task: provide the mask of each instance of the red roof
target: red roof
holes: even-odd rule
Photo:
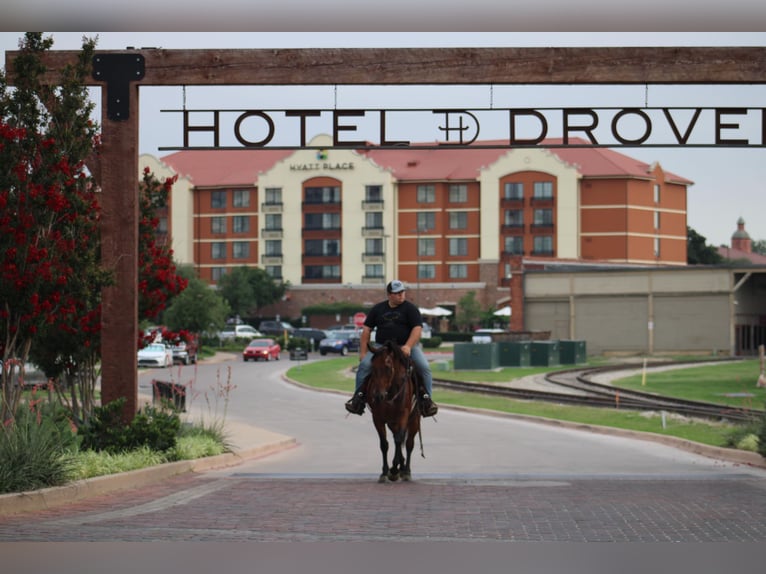
[[[476,141],[477,147],[432,149],[433,143],[412,144],[409,148],[382,149],[378,148],[359,150],[360,155],[370,157],[377,165],[391,170],[395,178],[401,181],[475,180],[479,178],[480,170],[495,163],[499,158],[513,150],[508,148],[480,146],[503,145],[501,141]],[[279,161],[288,157],[295,151],[266,149],[221,150],[198,150],[180,151],[162,158],[163,162],[183,176],[188,176],[197,187],[245,185],[251,186],[257,183],[259,173],[269,170]],[[546,148],[575,168],[583,177],[650,178],[651,165],[607,148],[571,147]],[[685,184],[692,184],[689,180],[665,171],[666,179]],[[552,139],[544,142],[550,145],[561,145],[561,140]],[[571,139],[572,144],[586,145],[585,140]]]
[[[716,249],[720,255],[726,259],[735,261],[738,260],[749,260],[751,264],[766,265],[766,256],[757,253],[749,252],[738,249],[725,246],[721,246]]]

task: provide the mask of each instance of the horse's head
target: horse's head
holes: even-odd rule
[[[398,345],[389,341],[382,345],[368,346],[373,354],[371,362],[371,372],[368,382],[367,392],[372,404],[396,398],[404,389],[407,379],[407,368],[408,360]]]

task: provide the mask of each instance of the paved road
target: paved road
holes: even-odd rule
[[[287,362],[248,364],[233,362],[199,367],[197,380],[230,380],[236,385],[228,409],[230,420],[252,424],[297,438],[298,447],[234,467],[173,477],[153,486],[95,498],[64,507],[1,519],[0,541],[396,541],[695,542],[766,542],[766,470],[718,461],[655,443],[443,408],[435,420],[425,420],[423,435],[424,458],[415,453],[412,483],[377,484],[381,460],[370,418],[344,415],[342,395],[308,390],[281,380]]]

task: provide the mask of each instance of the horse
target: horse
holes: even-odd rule
[[[409,359],[397,344],[389,341],[379,346],[368,345],[368,349],[374,354],[371,360],[371,372],[366,384],[366,401],[372,414],[373,422],[378,434],[383,463],[382,470],[378,482],[396,481],[400,478],[404,481],[411,480],[411,456],[416,436],[420,430],[421,415],[416,392],[417,387],[416,372]],[[391,431],[394,441],[394,454],[390,468],[388,462],[388,449],[387,428]],[[403,445],[406,449],[406,457],[403,451]]]

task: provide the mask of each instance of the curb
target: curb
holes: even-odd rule
[[[192,460],[174,462],[117,474],[101,476],[75,482],[68,485],[18,493],[0,494],[0,516],[50,509],[93,497],[123,490],[143,487],[171,477],[190,472],[202,472],[214,469],[235,466],[246,460],[263,457],[297,446],[297,440],[288,438],[250,449]]]

